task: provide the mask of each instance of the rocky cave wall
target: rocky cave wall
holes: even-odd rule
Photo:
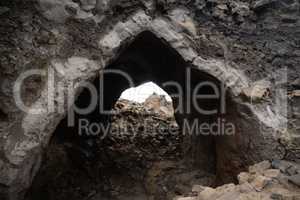
[[[144,31],[150,31],[158,37],[167,42],[176,50],[189,65],[212,76],[225,83],[230,89],[236,106],[230,108],[243,119],[238,122],[249,134],[264,138],[263,144],[257,144],[254,136],[249,144],[249,152],[259,145],[257,152],[253,150],[253,155],[258,154],[256,158],[272,158],[273,153],[268,147],[275,148],[280,142],[283,153],[275,154],[294,160],[298,158],[299,137],[295,137],[299,131],[299,91],[300,85],[299,68],[300,54],[299,1],[294,0],[284,1],[255,0],[251,1],[226,0],[216,1],[205,0],[189,1],[81,1],[49,1],[45,0],[31,1],[14,0],[0,3],[1,64],[0,81],[1,85],[0,114],[0,128],[1,132],[0,143],[0,199],[20,199],[31,182],[39,167],[42,151],[47,145],[56,126],[64,116],[65,112],[45,111],[38,115],[26,114],[16,106],[13,96],[13,85],[21,73],[29,69],[38,69],[42,70],[53,69],[59,72],[55,77],[55,83],[64,85],[58,93],[65,93],[67,87],[74,83],[71,91],[79,93],[78,83],[85,80],[92,80],[99,69],[109,65],[138,34]],[[48,85],[46,77],[33,77],[25,81],[22,89],[22,97],[30,109],[45,108]],[[56,108],[67,110],[63,96],[54,93]],[[246,100],[254,95],[257,101],[253,104]],[[264,97],[266,91],[272,95]],[[252,127],[264,127],[257,130]],[[286,74],[288,82],[284,82]]]

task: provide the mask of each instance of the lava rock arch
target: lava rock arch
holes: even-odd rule
[[[216,171],[224,182],[228,182],[232,174],[257,161],[278,156],[278,153],[274,151],[274,145],[269,144],[277,143],[271,134],[275,127],[268,129],[254,130],[253,127],[266,127],[261,114],[265,108],[258,109],[241,98],[242,91],[252,85],[251,81],[240,71],[229,65],[223,60],[218,60],[213,58],[203,59],[200,52],[195,51],[194,40],[184,34],[177,19],[167,19],[160,17],[152,18],[142,11],[138,11],[123,22],[117,23],[112,29],[100,36],[99,47],[102,53],[100,61],[91,60],[86,58],[73,56],[65,60],[56,58],[51,61],[49,67],[58,72],[56,83],[64,85],[53,95],[54,101],[54,110],[48,111],[46,107],[49,93],[48,88],[43,90],[40,98],[31,106],[29,110],[43,110],[39,114],[33,113],[26,113],[20,123],[16,123],[11,127],[13,134],[9,135],[5,142],[4,154],[8,161],[3,168],[4,174],[8,175],[2,179],[13,189],[4,189],[4,195],[9,199],[21,199],[25,191],[30,185],[39,168],[43,150],[47,145],[57,125],[65,116],[68,109],[65,96],[59,95],[66,93],[68,88],[75,94],[80,94],[80,83],[89,80],[94,80],[101,68],[119,69],[120,63],[131,62],[137,62],[139,56],[145,57],[138,66],[144,66],[138,69],[121,68],[134,77],[137,84],[150,79],[159,85],[167,81],[176,81],[185,87],[185,69],[190,69],[192,82],[188,90],[192,90],[200,82],[210,81],[219,85],[225,84],[228,88],[228,92],[226,96],[228,113],[222,117],[234,121],[237,126],[237,134],[233,136],[223,136],[216,139],[212,136],[205,136],[201,139],[194,140],[187,136],[186,145],[196,147],[186,151],[199,166],[203,166]],[[118,78],[108,78],[109,85],[116,88],[108,91],[105,95],[107,106],[111,106],[111,104],[120,93],[120,89],[124,86]],[[183,127],[184,119],[193,119],[198,118],[202,120],[213,122],[220,114],[208,119],[198,114],[191,108],[189,115],[177,112],[176,117],[179,124]],[[209,107],[218,107],[219,102],[206,101],[200,103]],[[161,63],[162,58],[166,58],[166,65],[156,64],[158,55]],[[211,89],[205,88],[198,93],[206,94],[212,94]],[[174,89],[161,86],[169,93],[174,93]],[[178,99],[173,98],[175,108],[181,103]],[[183,107],[190,105],[189,101],[185,98]],[[152,47],[153,51],[147,53],[147,45]],[[63,107],[64,112],[57,112],[58,107]],[[216,156],[209,156],[212,151]],[[134,54],[138,56],[132,56],[128,54]],[[164,56],[160,55],[163,51]],[[190,145],[196,141],[196,144]],[[205,148],[207,146],[214,148]],[[142,44],[146,41],[145,46]]]
[[[130,86],[129,78],[135,86],[139,85],[145,82],[152,81],[156,83],[171,95],[173,101],[176,119],[184,136],[182,146],[185,156],[185,160],[192,166],[213,174],[217,175],[216,185],[232,182],[236,182],[236,175],[240,172],[244,170],[252,163],[259,159],[260,154],[252,149],[251,153],[247,152],[250,138],[252,136],[247,133],[248,130],[238,123],[243,123],[239,114],[239,110],[247,109],[240,105],[234,101],[232,92],[223,85],[221,81],[207,73],[196,69],[192,64],[187,62],[165,41],[156,37],[151,31],[144,31],[137,36],[131,43],[121,49],[117,58],[112,60],[96,78],[92,82],[97,90],[97,105],[91,112],[82,114],[73,113],[75,118],[73,126],[69,126],[69,116],[62,120],[56,129],[57,135],[61,140],[65,140],[76,145],[74,152],[70,152],[71,156],[75,158],[77,156],[78,163],[84,165],[85,161],[97,159],[95,142],[99,136],[88,132],[81,132],[80,128],[81,120],[86,120],[90,124],[95,123],[108,124],[110,119],[111,114],[106,112],[112,110],[121,93]],[[90,89],[84,89],[79,95],[75,101],[75,105],[81,108],[86,108],[92,100],[92,95]],[[213,114],[204,112],[209,110],[216,110]],[[195,96],[207,96],[211,97],[201,98],[195,98]],[[231,128],[228,135],[225,128]],[[169,83],[177,83],[170,87]],[[232,127],[226,127],[229,123]],[[183,92],[178,95],[179,90]],[[180,88],[174,88],[175,85]],[[103,97],[102,101],[98,100]]]

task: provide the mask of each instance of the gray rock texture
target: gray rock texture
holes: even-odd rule
[[[261,160],[277,158],[299,161],[300,95],[299,96],[300,62],[300,4],[298,0],[278,1],[255,0],[251,1],[227,0],[174,0],[170,1],[132,0],[83,0],[79,1],[63,0],[32,0],[28,1],[13,0],[0,2],[0,159],[0,199],[22,199],[39,168],[43,150],[47,145],[57,125],[66,114],[67,106],[66,92],[76,95],[80,92],[80,83],[94,78],[97,72],[115,60],[122,49],[130,44],[142,32],[149,31],[166,43],[180,55],[192,68],[210,75],[227,86],[232,97],[232,116],[241,130],[237,138],[225,138],[219,141],[221,156],[219,169],[223,172],[242,168]],[[21,88],[13,88],[20,75],[30,69],[38,70],[43,76],[33,76],[25,80]],[[21,110],[15,103],[14,92],[21,91],[21,96],[28,110],[35,111],[30,114]],[[53,107],[49,110],[48,96],[51,95]],[[58,88],[54,93],[49,90],[51,83]],[[226,169],[227,165],[236,168]],[[46,76],[54,72],[52,77]]]
[[[290,176],[281,171],[277,169],[272,169],[269,161],[264,161],[253,166],[249,173],[245,172],[241,173],[238,177],[240,183],[236,185],[232,184],[227,184],[216,188],[204,187],[200,185],[194,185],[193,190],[194,196],[188,197],[178,197],[173,200],[215,200],[215,199],[224,200],[234,199],[245,200],[249,199],[254,200],[263,199],[267,200],[276,199],[295,199],[299,198],[300,192],[299,187],[299,174],[294,176]],[[289,163],[290,165],[294,165],[294,163]]]

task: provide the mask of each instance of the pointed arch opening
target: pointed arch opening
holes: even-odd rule
[[[239,148],[249,141],[240,138],[244,128],[239,123],[238,106],[227,88],[215,77],[200,70],[195,66],[185,61],[177,51],[171,48],[169,44],[149,31],[143,31],[130,44],[121,46],[116,56],[90,85],[93,89],[86,87],[77,98],[73,105],[79,109],[87,108],[96,97],[95,106],[88,112],[77,113],[71,110],[56,128],[48,148],[45,152],[44,163],[28,194],[28,198],[65,199],[66,195],[75,199],[80,199],[94,191],[93,195],[100,198],[114,199],[140,199],[153,197],[155,200],[170,199],[177,195],[183,195],[188,192],[192,184],[198,184],[214,186],[229,182],[236,181],[236,175],[251,163],[244,155],[244,149]],[[158,123],[159,129],[171,122],[150,112],[149,116],[145,115],[144,105],[133,105],[129,103],[120,102],[119,98],[122,92],[131,87],[139,85],[150,81],[154,82],[169,94],[172,99],[174,118],[169,128],[173,128],[176,119],[176,135],[170,135],[160,136],[158,140],[156,136],[140,138],[136,141],[130,137],[126,137],[116,144],[116,139],[109,136],[113,119],[119,125],[123,123],[139,127],[134,132],[145,132],[145,127],[138,126],[136,120],[151,121],[147,126],[153,126],[153,120]],[[163,145],[167,155],[173,158],[155,156],[155,151],[159,151],[159,145]],[[125,184],[133,189],[126,193],[114,189]],[[130,109],[142,109],[141,114],[124,109],[128,104]],[[58,188],[64,189],[58,198],[51,195],[58,192]],[[131,187],[132,180],[140,182],[138,186]],[[136,142],[128,150],[126,145],[132,141]],[[143,159],[150,152],[152,158]],[[78,193],[73,191],[75,187],[80,188]],[[122,184],[116,180],[121,177]],[[112,112],[116,106],[118,112]],[[73,123],[70,127],[70,117]],[[125,155],[121,150],[129,153]],[[118,147],[117,151],[111,150]],[[158,98],[159,103],[163,99]],[[120,132],[126,132],[124,128]],[[122,194],[114,196],[118,192]]]

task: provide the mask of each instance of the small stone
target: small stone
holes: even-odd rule
[[[149,10],[151,10],[155,9],[155,2],[151,0],[147,0],[142,2],[145,7]]]
[[[97,0],[96,3],[95,7],[96,11],[100,14],[102,14],[106,11],[109,10],[110,4],[111,4],[111,0]]]
[[[252,185],[248,183],[243,183],[245,184],[241,184],[239,187],[239,191],[242,193],[249,193],[254,191],[254,189]]]
[[[228,10],[228,6],[225,4],[220,4],[216,6],[218,7],[217,8],[221,10]]]
[[[292,176],[288,177],[288,180],[292,183],[300,187],[300,174],[299,174]]]
[[[70,14],[70,8],[74,8],[78,7],[78,4],[73,2],[72,0],[38,0],[37,2],[38,6],[37,8],[44,16],[46,18],[50,20],[52,20],[58,23],[64,23],[66,19],[73,15],[73,9]]]
[[[270,169],[271,167],[271,163],[268,161],[264,161],[262,162],[261,162],[252,166],[249,167],[249,172],[252,173],[258,173],[263,174],[264,171]]]
[[[192,192],[197,193],[198,193],[204,190],[205,187],[204,187],[200,185],[194,185],[192,188]]]
[[[189,12],[185,10],[179,9],[174,9],[170,15],[171,19],[175,22],[185,30],[186,30],[186,32],[192,36],[196,36],[197,35],[197,31],[196,26],[193,20],[189,15]]]
[[[264,173],[264,177],[265,176],[269,178],[278,178],[280,174],[280,170],[276,169],[268,169],[270,170],[266,170]]]
[[[203,191],[200,193],[199,192],[198,199],[201,200],[209,200],[213,198],[211,198],[216,192],[216,190],[212,188],[208,187],[205,187]]]
[[[291,176],[294,175],[296,175],[298,173],[298,169],[294,166],[290,166],[290,167],[286,169],[287,174]]]
[[[263,82],[257,82],[253,84],[253,86],[246,88],[242,90],[242,95],[252,102],[257,102],[262,101],[262,100],[270,97],[270,83],[266,81],[261,81]]]
[[[261,175],[257,176],[252,182],[253,183],[251,183],[256,190],[260,191],[266,187],[270,182],[271,184],[271,179],[263,176]]]
[[[250,177],[249,173],[243,172],[239,174],[238,177],[239,184],[242,184],[248,182]]]
[[[78,12],[76,18],[79,19],[83,19],[92,18],[93,16],[94,15],[90,12],[87,12],[83,10],[78,10]]]
[[[294,165],[290,162],[281,160],[276,160],[272,161],[272,167],[276,169],[278,169],[283,173],[287,173],[288,169],[292,167]],[[294,174],[289,174],[292,175]]]

